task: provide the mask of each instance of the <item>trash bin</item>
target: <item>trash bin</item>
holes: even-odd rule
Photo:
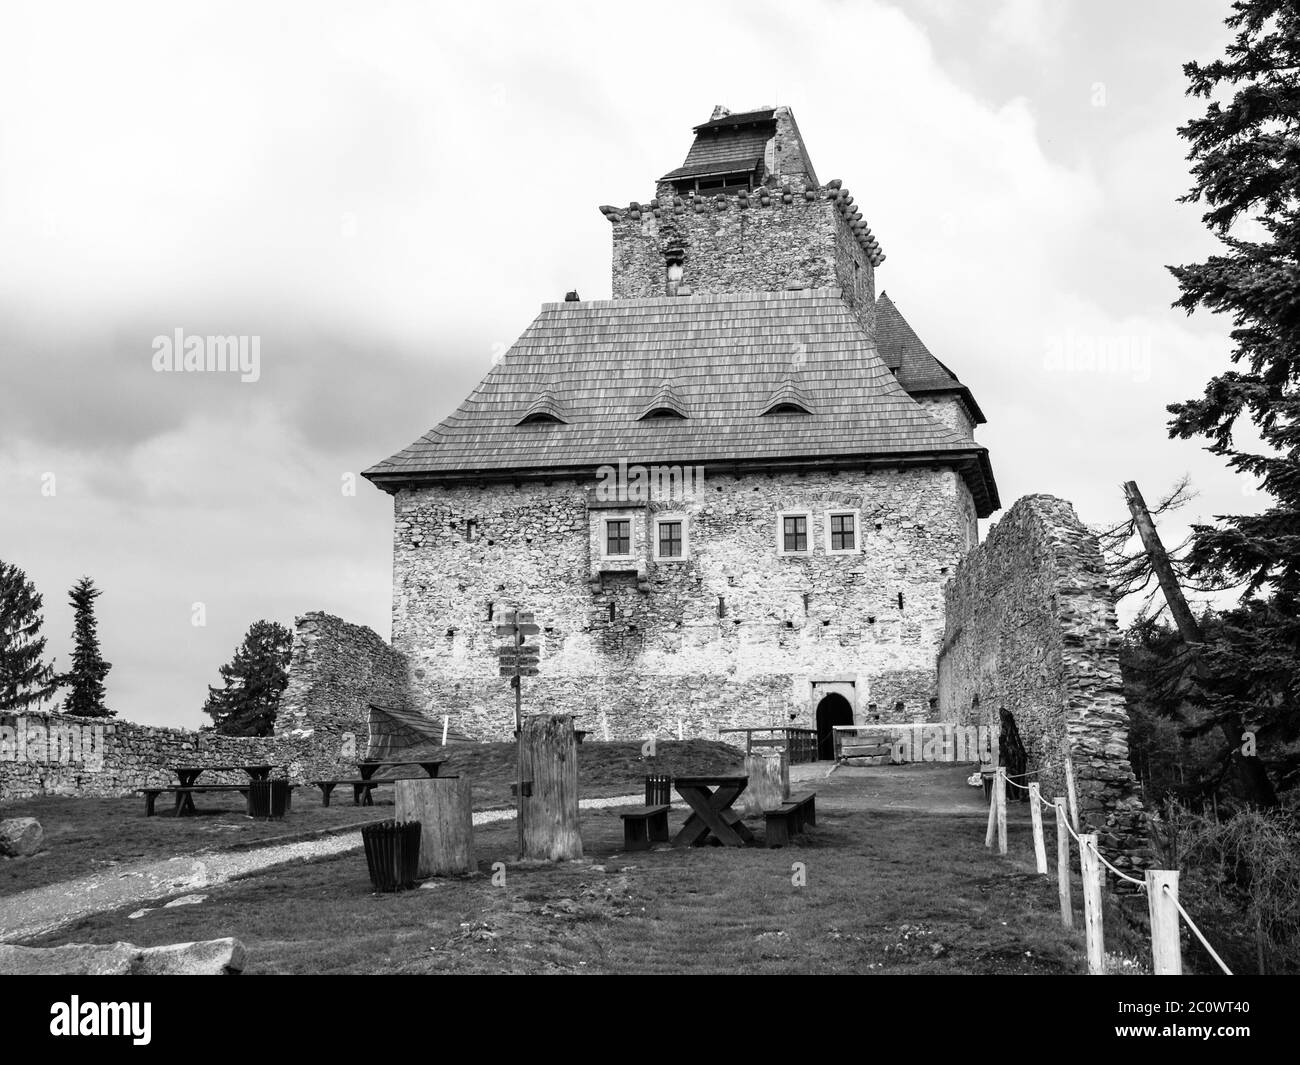
[[[417,876],[422,827],[419,821],[402,822],[388,820],[363,827],[362,834],[367,863],[373,886],[377,892],[392,892],[414,887]]]
[[[287,779],[255,780],[250,782],[248,797],[248,811],[250,816],[260,819],[283,819],[288,809],[291,792]]]
[[[645,805],[649,806],[671,804],[671,775],[646,775],[645,782]]]

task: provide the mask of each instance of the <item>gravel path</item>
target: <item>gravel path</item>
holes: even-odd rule
[[[89,915],[208,888],[268,867],[296,861],[311,861],[362,848],[360,828],[327,837],[229,852],[213,851],[161,860],[145,861],[0,898],[0,942],[14,942],[44,934]],[[644,794],[580,800],[581,809],[640,804]],[[515,819],[514,810],[475,811],[472,821],[477,825]]]

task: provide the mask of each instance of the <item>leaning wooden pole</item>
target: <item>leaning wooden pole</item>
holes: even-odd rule
[[[1193,646],[1203,643],[1201,630],[1184,596],[1172,564],[1159,536],[1144,500],[1135,482],[1124,482],[1123,488],[1133,521],[1153,570],[1159,582],[1172,616],[1186,644]],[[1263,764],[1257,756],[1244,754],[1244,726],[1239,714],[1228,712],[1220,719],[1219,726],[1226,742],[1239,779],[1248,797],[1259,805],[1276,807],[1278,800]],[[1204,675],[1198,656],[1196,666],[1198,675]]]
[[[1044,837],[1040,795],[1040,784],[1032,783],[1028,786],[1029,794],[1029,802],[1031,809],[1031,818],[1037,873],[1046,877],[1048,871]]]
[[[1053,801],[1056,815],[1058,892],[1063,927],[1070,930],[1073,926],[1073,916],[1071,890],[1070,840],[1066,797],[1056,796]]]

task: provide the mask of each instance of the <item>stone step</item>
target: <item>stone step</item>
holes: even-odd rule
[[[871,744],[863,744],[845,745],[841,747],[841,757],[865,757],[888,756],[892,751],[892,745],[885,743],[873,743]]]
[[[891,761],[889,754],[866,757],[847,757],[842,759],[843,764],[850,766],[859,767],[889,765]]]

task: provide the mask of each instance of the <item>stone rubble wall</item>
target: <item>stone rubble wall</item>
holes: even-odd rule
[[[409,708],[407,658],[366,626],[349,623],[323,612],[312,612],[297,618],[291,656],[289,681],[282,695],[274,729],[278,738],[304,744],[309,753],[305,769],[312,774],[333,775],[340,767],[351,766],[367,745],[366,710],[370,703],[402,709]]]
[[[720,474],[691,499],[637,504],[623,508],[643,530],[633,539],[643,556],[603,568],[592,534],[586,484],[562,480],[403,489],[396,494],[393,647],[408,657],[413,705],[451,721],[475,739],[509,739],[514,726],[514,695],[507,678],[499,676],[492,611],[510,606],[533,611],[539,626],[539,676],[523,678],[523,712],[573,712],[594,738],[715,737],[719,727],[814,726],[813,683],[851,682],[858,722],[929,720],[935,680],[934,658],[943,634],[942,584],[975,539],[974,509],[961,476],[952,470],[912,467],[850,474]],[[684,562],[657,561],[645,550],[656,513],[685,516],[690,553]],[[776,516],[784,509],[810,512],[812,557],[779,557],[776,547]],[[862,551],[836,556],[826,553],[826,512],[840,508],[858,510]]]
[[[118,719],[83,718],[54,713],[25,712],[0,715],[0,802],[46,795],[105,797],[128,795],[143,787],[158,787],[177,784],[176,766],[239,764],[272,764],[286,767],[289,775],[300,779],[303,751],[296,743],[271,737],[228,737],[213,733],[143,725]],[[244,783],[248,778],[244,772],[204,774],[201,783]]]
[[[666,279],[667,253],[674,248],[683,252],[680,294],[730,294],[751,291],[837,288],[870,335],[874,335],[875,268],[884,257],[847,191],[834,182],[830,187],[805,189],[794,185],[746,195],[676,196],[668,189],[644,206],[634,203],[625,208],[602,207],[612,227],[612,294],[614,299],[662,297],[669,294]]]
[[[130,795],[140,788],[175,785],[175,766],[269,764],[280,766],[290,779],[300,783],[354,767],[355,758],[363,754],[367,741],[364,713],[369,702],[406,708],[408,668],[405,658],[371,630],[323,613],[309,613],[297,619],[288,684],[281,698],[274,737],[229,737],[210,732],[143,725],[118,719],[94,719],[35,712],[0,715],[0,802],[45,795],[108,797]],[[200,783],[245,783],[248,778],[244,771],[205,773]]]
[[[946,588],[946,629],[938,660],[939,715],[943,721],[997,728],[1002,707],[1011,713],[1027,751],[1029,770],[1038,769],[1045,799],[1066,794],[1066,753],[1073,763],[1081,822],[1099,833],[1100,848],[1119,867],[1143,864],[1148,825],[1128,758],[1128,713],[1123,694],[1119,660],[1120,641],[1113,596],[1096,537],[1082,525],[1069,502],[1047,495],[1030,495],[1018,501],[988,533],[984,541],[963,560]]]

